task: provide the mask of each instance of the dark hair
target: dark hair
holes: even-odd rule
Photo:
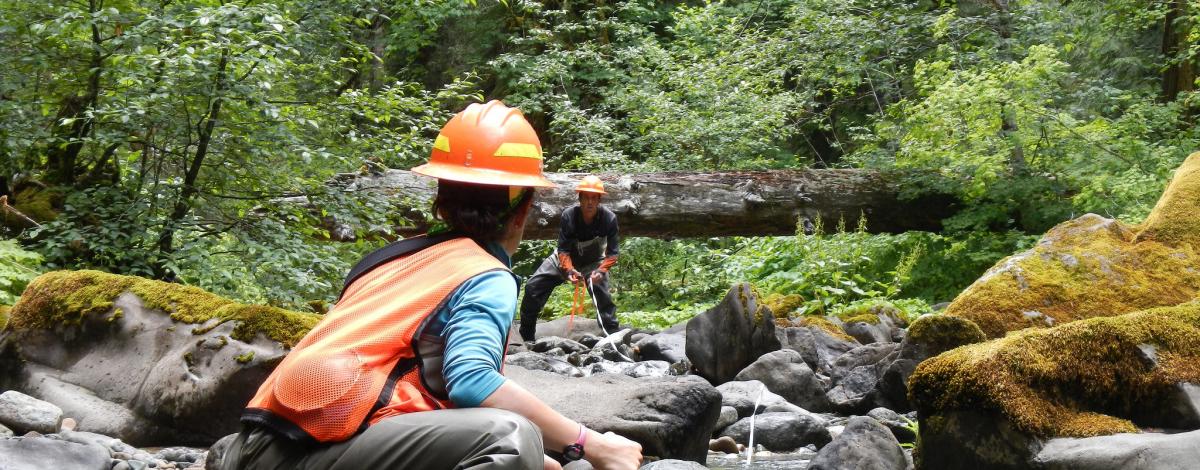
[[[474,184],[443,180],[439,180],[437,194],[433,207],[434,214],[448,225],[450,229],[463,233],[479,242],[495,241],[502,237],[504,228],[510,218],[532,198],[534,191],[530,187],[515,204],[509,202],[509,186]]]

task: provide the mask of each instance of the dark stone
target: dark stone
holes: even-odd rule
[[[569,378],[547,372],[533,371],[517,366],[510,366],[505,369],[506,375],[555,409],[601,433],[611,431],[641,443],[644,455],[660,458],[672,458],[704,462],[707,455],[709,436],[720,412],[721,394],[709,384],[696,376],[675,376],[635,379],[627,376],[606,374],[581,378]]]
[[[1029,461],[1042,449],[1042,441],[1019,431],[1005,418],[994,413],[977,411],[952,411],[930,416],[920,416],[918,429],[920,444],[916,458],[916,468],[929,470],[950,469],[995,470],[1016,470],[1029,468]]]
[[[739,443],[749,446],[749,441],[752,419],[754,424],[755,445],[761,445],[770,451],[791,451],[806,445],[814,445],[819,448],[830,442],[831,436],[825,425],[825,421],[808,414],[783,412],[769,412],[742,419],[722,430],[721,435],[730,437]]]
[[[516,365],[529,369],[546,371],[571,377],[581,377],[585,375],[582,371],[565,360],[533,352],[525,352],[510,355],[505,358],[505,364]]]
[[[907,419],[894,411],[889,409],[880,407],[873,409],[867,413],[867,416],[874,419],[885,426],[900,443],[913,443],[916,439],[916,435],[913,424],[910,424]]]
[[[861,345],[856,342],[844,340],[834,336],[822,329],[814,327],[789,327],[775,330],[782,349],[791,349],[799,352],[806,362],[814,371],[822,374],[829,375],[834,360],[843,354]]]
[[[736,375],[735,380],[739,381],[758,380],[765,384],[769,390],[781,396],[788,401],[809,411],[829,411],[832,406],[825,392],[829,387],[828,381],[816,375],[798,352],[790,349],[783,349],[763,355]]]
[[[869,470],[905,470],[907,462],[905,456],[896,439],[882,424],[868,417],[857,416],[851,418],[842,433],[828,445],[821,449],[810,463],[808,470],[835,470],[846,469]]]
[[[660,333],[662,334],[648,336],[636,342],[634,346],[642,360],[661,360],[670,363],[677,363],[686,360],[686,345],[685,336],[681,334]]]
[[[780,341],[776,338],[773,317],[770,311],[759,303],[756,293],[750,284],[742,283],[732,287],[721,303],[690,320],[687,325],[686,342],[686,355],[699,375],[718,385],[731,380],[736,374],[763,354],[780,349]]]

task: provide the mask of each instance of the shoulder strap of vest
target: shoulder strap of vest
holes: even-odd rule
[[[349,272],[344,281],[343,288],[338,298],[339,301],[351,284],[360,277],[381,265],[393,260],[425,249],[446,241],[463,236],[461,233],[449,232],[432,236],[422,236],[409,238],[391,243],[364,256]]]

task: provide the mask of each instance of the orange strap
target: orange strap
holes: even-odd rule
[[[584,311],[582,286],[581,283],[576,283],[574,291],[572,308],[570,312],[570,317],[568,321],[568,325],[566,331],[566,336],[569,336],[573,326],[573,320],[576,313],[582,315]]]

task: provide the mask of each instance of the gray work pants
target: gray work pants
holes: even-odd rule
[[[540,430],[526,418],[508,411],[491,408],[466,408],[411,413],[382,420],[349,440],[331,444],[307,445],[296,443],[269,430],[256,427],[242,431],[230,446],[223,459],[222,470],[317,470],[412,469],[416,470],[463,469],[534,470],[543,468],[543,445]]]
[[[520,306],[520,325],[519,332],[524,341],[531,341],[535,338],[537,318],[555,288],[568,281],[558,264],[557,254],[553,254],[542,262],[538,269],[525,283],[525,293]],[[609,290],[609,273],[602,273],[601,279],[593,284],[591,293],[595,298],[598,311],[598,320],[606,333],[614,333],[619,330],[619,323],[616,314],[616,307]],[[599,261],[579,269],[585,280],[599,267]],[[585,299],[588,311],[593,309],[591,301]]]

